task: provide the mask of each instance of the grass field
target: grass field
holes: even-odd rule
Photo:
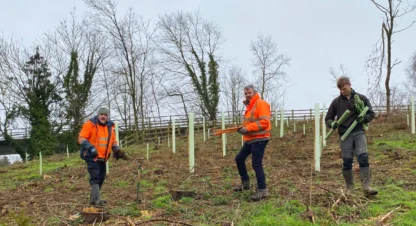
[[[255,190],[234,193],[231,188],[240,183],[234,159],[241,146],[241,136],[234,134],[228,135],[227,155],[223,158],[221,137],[212,137],[205,142],[199,132],[196,136],[195,165],[195,173],[189,173],[187,137],[179,137],[177,141],[177,153],[173,154],[165,142],[158,150],[153,150],[155,144],[151,144],[150,159],[143,162],[140,183],[140,194],[141,203],[136,203],[136,186],[137,164],[133,158],[146,156],[145,145],[124,148],[130,155],[130,160],[110,160],[110,171],[102,189],[102,197],[108,201],[105,210],[110,216],[102,225],[260,225],[330,225],[416,225],[416,136],[410,134],[410,129],[405,126],[406,118],[402,116],[395,116],[388,119],[375,119],[367,133],[374,186],[380,191],[377,197],[368,199],[363,196],[359,180],[359,169],[355,160],[354,165],[356,188],[352,196],[344,196],[344,183],[341,173],[342,163],[338,141],[338,135],[333,135],[328,141],[327,146],[322,152],[320,173],[313,170],[313,120],[306,125],[307,134],[303,135],[300,129],[303,122],[299,122],[297,133],[291,132],[291,128],[285,128],[286,134],[281,140],[278,136],[279,129],[273,128],[272,140],[267,147],[264,159],[264,164],[270,198],[256,203],[250,201],[249,197]],[[55,155],[44,159],[43,168],[44,176],[39,176],[39,164],[36,160],[27,164],[22,163],[0,168],[0,225],[82,225],[82,218],[73,217],[88,204],[89,196],[88,175],[85,164],[79,157],[79,153],[74,153],[68,158],[64,155]],[[172,198],[173,191],[190,191],[193,195],[176,200]],[[247,163],[252,185],[256,183],[249,156]]]

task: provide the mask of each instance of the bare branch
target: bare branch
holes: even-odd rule
[[[267,98],[271,105],[279,105],[277,98],[276,91],[279,87],[283,87],[288,80],[286,73],[284,72],[284,68],[290,65],[290,58],[284,55],[279,53],[276,43],[272,40],[271,36],[265,36],[261,34],[258,34],[257,40],[251,42],[250,49],[253,55],[254,56],[252,60],[254,68],[254,73],[256,73],[257,80],[259,88],[259,92],[262,98]]]
[[[371,0],[376,6],[381,12],[382,10],[382,12],[387,14],[389,10],[388,10],[383,6],[378,3],[374,0]]]
[[[403,29],[396,31],[392,32],[395,34],[395,33],[399,33],[408,29],[415,23],[416,23],[416,21],[413,21],[410,25]]]
[[[393,64],[392,63],[391,69],[393,69],[393,67],[401,63],[401,61],[398,61],[397,58]]]

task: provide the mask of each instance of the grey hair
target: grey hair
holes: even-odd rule
[[[248,86],[247,84],[244,88],[244,90],[253,89],[254,92],[256,93],[257,92],[254,86],[255,85],[250,84]]]

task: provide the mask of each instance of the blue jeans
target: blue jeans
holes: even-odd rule
[[[247,171],[245,161],[250,154],[252,154],[252,166],[255,172],[258,186],[258,189],[266,189],[266,181],[263,168],[262,162],[265,150],[268,140],[262,141],[254,142],[249,144],[245,143],[238,154],[236,155],[235,160],[237,165],[238,171],[242,181],[249,181],[249,177]]]

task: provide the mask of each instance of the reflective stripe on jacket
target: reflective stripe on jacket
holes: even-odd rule
[[[244,142],[251,141],[251,142],[259,140],[268,140],[270,137],[271,126],[270,119],[271,114],[270,111],[270,105],[265,101],[261,99],[258,93],[252,97],[248,106],[247,106],[244,118],[243,126],[247,129],[247,133],[243,135]]]

